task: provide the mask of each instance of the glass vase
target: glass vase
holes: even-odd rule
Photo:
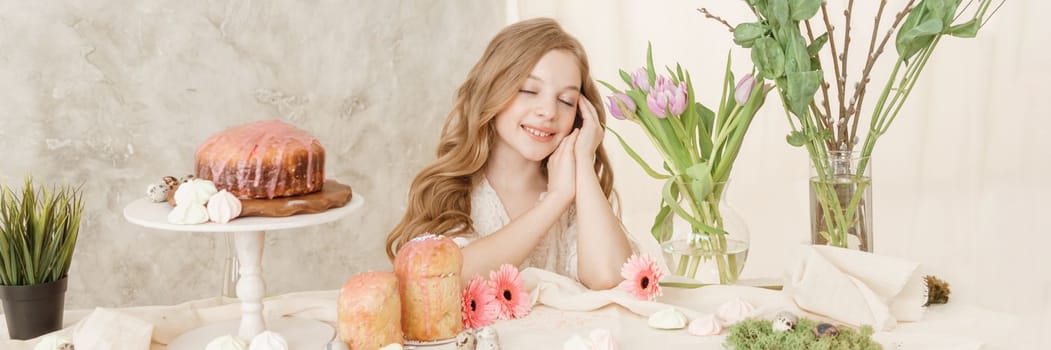
[[[858,152],[832,151],[822,157],[811,158],[810,190],[811,242],[818,245],[829,245],[869,252],[873,252],[871,164],[868,157],[863,156]]]
[[[673,213],[667,216],[662,229],[671,231],[665,236],[670,238],[661,243],[662,253],[671,273],[680,276],[688,278],[704,284],[732,284],[736,282],[746,262],[749,248],[749,232],[744,220],[728,202],[725,194],[726,182],[715,186],[718,195],[714,197],[717,204],[712,200],[698,201],[696,207],[708,209],[709,215],[705,221],[707,225],[725,231],[725,234],[718,234],[699,232],[692,227],[688,221]],[[686,198],[680,198],[680,207],[685,208],[692,207]]]

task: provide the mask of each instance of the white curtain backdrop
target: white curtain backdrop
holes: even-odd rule
[[[975,39],[943,39],[891,130],[880,139],[873,154],[875,252],[919,261],[927,271],[952,283],[952,302],[965,303],[1017,315],[1032,341],[1051,345],[1051,237],[1044,218],[1051,213],[1051,133],[1051,100],[1046,96],[1051,58],[1046,21],[1051,2],[1035,0],[1009,0]],[[706,18],[695,9],[703,6],[734,24],[754,18],[742,1],[543,0],[509,2],[509,22],[532,17],[554,17],[586,46],[595,78],[619,85],[618,69],[632,71],[645,63],[646,42],[652,42],[656,66],[681,64],[690,71],[701,102],[715,107],[727,51],[731,52],[738,77],[752,68],[747,52],[734,45],[725,26]],[[795,244],[809,241],[807,152],[784,142],[789,127],[777,97],[771,96],[751,127],[733,172],[729,200],[749,224],[752,243],[744,277],[780,277]],[[606,139],[623,205],[625,225],[638,237],[647,237],[659,199],[660,183],[648,177],[623,151],[612,136]],[[859,77],[867,43],[878,1],[856,1],[852,27],[851,83]],[[609,120],[646,159],[659,160],[648,141],[634,124]],[[888,51],[873,74],[876,86],[885,80],[894,53]],[[843,24],[841,12],[847,1],[831,1],[833,23]],[[886,8],[898,11],[905,1],[892,0]]]

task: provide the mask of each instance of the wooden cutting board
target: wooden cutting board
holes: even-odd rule
[[[351,187],[330,179],[325,181],[321,191],[303,195],[268,199],[241,199],[242,211],[240,217],[260,216],[265,217],[282,217],[300,214],[318,213],[333,208],[341,207],[350,201],[353,195]],[[177,186],[169,192],[167,200],[170,205],[175,206],[174,196]]]

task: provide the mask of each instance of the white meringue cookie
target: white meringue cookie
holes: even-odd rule
[[[204,205],[198,204],[190,204],[186,205],[176,205],[169,213],[167,218],[169,223],[180,225],[191,225],[204,223],[208,221],[208,212]]]
[[[202,205],[206,204],[209,198],[217,192],[216,188],[213,182],[208,180],[194,179],[180,185],[176,191],[174,197],[176,205],[191,204],[197,204]]]
[[[205,350],[247,350],[247,345],[244,341],[239,338],[235,336],[229,335],[225,335],[212,340],[206,345]]]
[[[711,336],[720,334],[723,329],[722,324],[716,316],[712,314],[706,314],[695,319],[689,323],[688,332],[691,334],[699,336]]]
[[[567,340],[563,345],[563,350],[594,350],[591,341],[582,337],[577,334],[575,334]]]
[[[596,329],[589,332],[589,337],[592,343],[594,350],[618,350],[619,346],[614,339],[610,331],[606,329]]]
[[[682,312],[674,308],[670,308],[656,312],[648,318],[648,324],[651,328],[666,330],[675,330],[684,328],[687,323],[687,318]]]
[[[729,326],[747,318],[754,310],[753,306],[739,298],[735,298],[735,299],[724,303],[719,306],[717,310],[717,315],[723,322],[723,324]]]
[[[211,221],[218,223],[227,223],[240,215],[242,210],[242,204],[240,200],[226,190],[221,190],[210,197],[207,202],[207,212]]]
[[[65,336],[52,334],[44,337],[34,346],[33,350],[60,350],[73,349],[72,340]]]
[[[287,342],[280,334],[269,331],[263,331],[255,336],[251,341],[248,350],[288,350],[288,346]]]

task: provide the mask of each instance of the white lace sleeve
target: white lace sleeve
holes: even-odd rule
[[[568,214],[563,218],[565,221],[563,227],[565,227],[561,240],[564,244],[561,245],[562,253],[561,251],[562,262],[559,273],[573,278],[579,282],[578,269],[579,265],[578,258],[577,240],[578,236],[575,208],[571,207]]]

